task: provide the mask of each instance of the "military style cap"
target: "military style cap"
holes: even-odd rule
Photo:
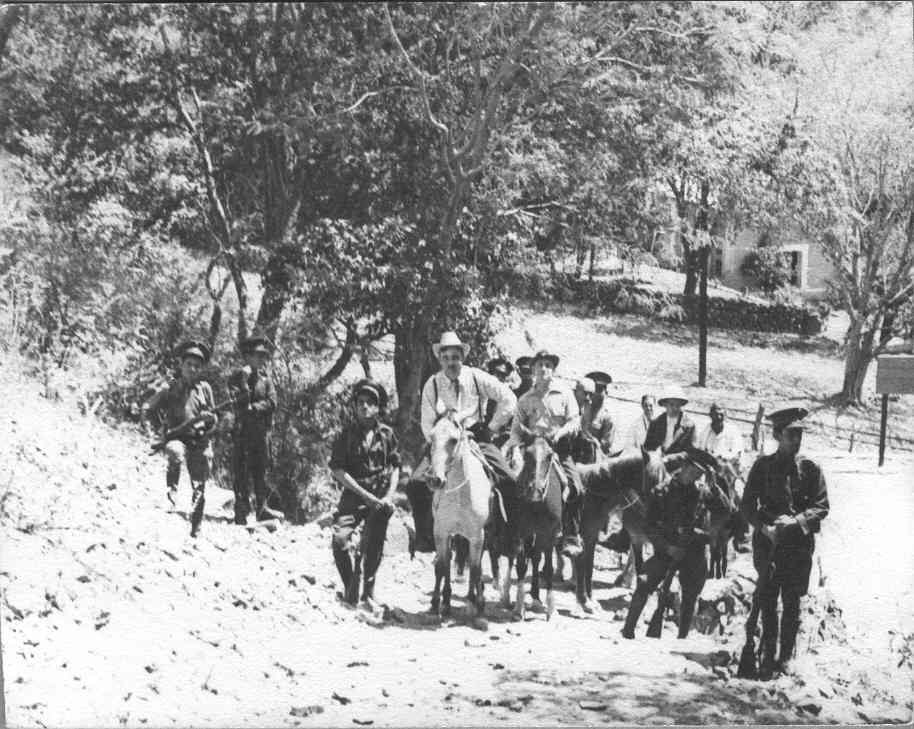
[[[256,335],[246,338],[241,344],[241,350],[243,354],[260,353],[268,355],[270,354],[269,341],[266,337]]]
[[[581,389],[584,393],[594,394],[596,391],[596,384],[592,378],[585,377],[581,378],[577,381],[577,387]]]
[[[508,361],[503,358],[497,358],[490,360],[487,364],[487,369],[490,374],[502,377],[508,377],[513,372],[514,368]]]
[[[560,360],[558,356],[546,350],[541,350],[535,354],[531,361],[531,364],[535,365],[538,361],[543,360],[551,362],[553,369],[557,368]]]
[[[359,381],[353,386],[351,398],[354,401],[359,394],[366,393],[371,394],[375,399],[380,408],[384,408],[387,404],[387,394],[382,385],[366,378]]]
[[[528,356],[521,356],[515,360],[515,365],[519,373],[520,372],[529,374],[531,370],[532,366],[532,358]]]
[[[772,424],[773,428],[777,430],[794,429],[804,430],[802,421],[809,413],[808,409],[800,405],[788,404],[778,404],[767,417]]]
[[[596,385],[598,389],[606,389],[607,386],[612,383],[612,377],[608,373],[600,371],[594,371],[586,374],[586,378],[591,379]]]
[[[209,361],[211,354],[209,347],[205,344],[199,341],[193,340],[189,340],[180,344],[177,348],[176,352],[182,360],[191,356],[199,358],[205,364]]]

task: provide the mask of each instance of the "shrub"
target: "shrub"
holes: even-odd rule
[[[762,246],[747,254],[740,267],[740,271],[745,277],[755,281],[759,288],[770,294],[790,284],[792,273],[788,256],[778,248],[773,246]]]

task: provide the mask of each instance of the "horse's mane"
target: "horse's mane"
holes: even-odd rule
[[[585,465],[577,467],[584,485],[587,490],[603,494],[611,489],[633,488],[640,491],[642,487],[642,476],[644,467],[651,468],[650,464],[645,464],[641,451],[631,449],[626,449],[617,456],[599,464]]]

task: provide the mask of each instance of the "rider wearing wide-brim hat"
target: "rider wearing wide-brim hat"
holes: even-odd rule
[[[362,600],[366,607],[375,610],[374,593],[376,573],[381,561],[388,522],[394,510],[392,499],[399,479],[401,462],[397,439],[392,429],[380,420],[387,404],[387,394],[382,385],[369,379],[362,379],[353,386],[350,397],[354,417],[343,429],[333,445],[329,467],[334,478],[343,488],[334,516],[332,546],[333,556],[343,584],[343,595],[351,602],[355,602],[360,585],[355,584],[355,568],[349,550],[350,540],[359,524],[365,523],[361,541],[361,556],[364,560]]]
[[[760,575],[769,569],[771,575],[759,597],[762,627],[760,676],[769,677],[777,670],[788,672],[795,648],[800,622],[800,598],[807,593],[815,545],[814,534],[819,531],[821,522],[829,514],[829,504],[824,474],[820,466],[800,452],[807,408],[797,403],[786,403],[775,407],[768,417],[778,446],[776,453],[759,457],[750,471],[743,494],[741,511],[754,530],[752,542],[754,564]],[[784,606],[779,626],[777,613],[778,596]],[[780,640],[779,656],[775,657],[779,636]]]
[[[196,537],[203,519],[205,485],[211,474],[213,452],[210,437],[217,419],[214,397],[210,384],[201,378],[202,369],[210,360],[211,350],[204,342],[189,340],[181,343],[174,351],[180,363],[180,376],[164,385],[142,407],[142,418],[144,423],[150,412],[162,411],[166,431],[174,429],[189,419],[206,416],[207,420],[193,429],[167,442],[163,450],[167,459],[166,480],[167,498],[171,508],[175,506],[178,486],[182,468],[185,464],[192,484],[191,535]]]
[[[695,426],[692,420],[684,413],[683,408],[688,403],[688,398],[680,387],[675,385],[670,385],[665,388],[657,399],[658,404],[664,407],[665,412],[654,418],[651,422],[643,446],[645,450],[654,450],[660,447],[662,454],[669,454],[683,451],[694,445],[695,437]]]
[[[246,363],[231,374],[228,381],[228,389],[235,403],[234,407],[235,419],[232,431],[232,454],[235,524],[244,525],[251,511],[251,486],[253,482],[255,518],[259,521],[281,517],[278,500],[268,486],[266,475],[272,461],[271,449],[272,420],[277,404],[276,390],[266,367],[271,355],[270,340],[265,336],[253,334],[242,341],[240,347]]]
[[[552,443],[569,485],[568,496],[563,511],[563,553],[570,557],[574,557],[581,552],[580,524],[583,487],[572,457],[572,439],[580,430],[581,422],[579,406],[572,391],[552,376],[560,360],[556,354],[547,350],[540,350],[532,359],[535,379],[533,388],[523,395],[519,401],[510,439],[506,448],[526,445],[534,434],[543,434]]]
[[[493,444],[510,424],[516,408],[516,399],[509,386],[484,370],[463,364],[470,349],[455,332],[444,332],[438,341],[432,345],[432,350],[440,365],[440,370],[432,375],[424,384],[421,395],[421,428],[426,441],[430,438],[436,420],[450,409],[463,415],[462,425],[474,436],[483,457],[493,474],[493,484],[500,489],[506,502],[511,502],[516,488],[511,470],[501,450]],[[433,551],[432,539],[431,494],[428,487],[428,457],[423,457],[415,470],[407,490],[416,525],[416,547],[421,551]],[[487,409],[491,402],[494,406],[487,421]]]

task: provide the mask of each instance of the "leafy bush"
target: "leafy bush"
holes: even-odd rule
[[[762,246],[747,254],[740,267],[742,275],[756,282],[759,288],[770,294],[790,284],[792,273],[788,256],[778,248],[773,246]]]

